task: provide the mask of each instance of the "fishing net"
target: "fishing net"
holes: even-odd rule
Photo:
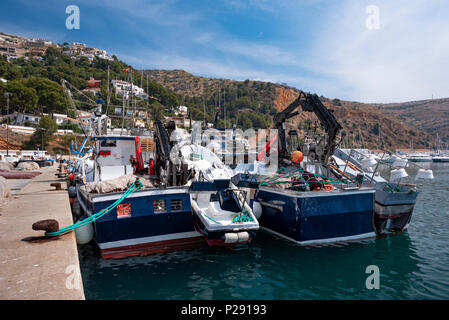
[[[10,196],[10,189],[5,178],[0,176],[0,205],[1,205],[5,202],[6,198],[9,198]]]
[[[102,194],[106,193],[122,191],[128,189],[136,180],[136,176],[132,175],[124,175],[117,178],[101,181],[91,182],[85,183],[87,184],[83,186],[79,189],[88,193],[97,193]],[[144,188],[152,188],[153,186],[151,182],[143,178],[139,178]]]
[[[20,162],[17,166],[18,169],[27,170],[27,171],[38,170],[40,169],[39,165],[35,162]]]
[[[0,171],[12,171],[13,169],[13,165],[7,162],[3,161],[1,161],[0,164]]]

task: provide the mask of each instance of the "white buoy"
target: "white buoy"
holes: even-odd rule
[[[370,156],[369,157],[362,160],[361,163],[361,164],[364,169],[369,168],[377,164],[377,161],[373,158],[375,157]]]
[[[238,241],[238,234],[236,233],[225,233],[225,243],[234,243]]]
[[[417,174],[415,178],[415,180],[418,179],[434,179],[433,171],[430,168],[429,170],[423,169],[419,169]]]
[[[397,158],[396,158],[392,165],[394,167],[398,168],[402,168],[406,166],[408,160],[407,159]]]
[[[396,169],[391,171],[390,178],[390,182],[399,180],[408,176],[408,175],[404,168],[400,168],[402,169]]]
[[[256,219],[259,219],[261,217],[262,213],[262,208],[261,204],[257,201],[254,201],[252,210],[254,215]]]
[[[238,234],[237,232],[238,238],[238,242],[243,242],[248,241],[249,237],[249,236],[248,232],[239,232]]]
[[[94,231],[92,224],[93,223],[89,223],[89,224],[83,226],[76,229],[75,228],[75,232],[77,244],[83,245],[88,243],[93,239]]]
[[[306,167],[306,171],[312,173],[316,173],[315,170],[315,165],[313,164],[307,164]]]

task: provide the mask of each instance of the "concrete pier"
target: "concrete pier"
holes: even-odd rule
[[[76,241],[74,232],[65,235],[55,240],[44,240],[33,242],[23,241],[22,239],[35,236],[42,236],[45,232],[32,230],[32,224],[38,220],[57,219],[61,228],[73,223],[67,190],[54,191],[55,188],[49,185],[54,182],[61,182],[65,190],[65,183],[55,177],[57,166],[42,169],[43,173],[33,179],[20,190],[16,191],[6,205],[0,209],[0,299],[67,299],[74,300],[85,299],[80,270]]]

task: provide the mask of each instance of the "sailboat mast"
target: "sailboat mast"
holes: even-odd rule
[[[206,125],[206,111],[204,97],[203,95],[203,111],[204,121],[204,125]]]
[[[224,110],[225,122],[225,129],[227,124],[226,112],[226,108],[225,101],[226,103],[225,96],[225,87],[222,89],[224,90],[223,97],[223,106]]]
[[[109,65],[108,63],[108,67],[107,82],[107,101],[106,114],[107,116],[110,102],[110,83],[109,78],[110,70]]]

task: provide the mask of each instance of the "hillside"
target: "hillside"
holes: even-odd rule
[[[436,135],[438,132],[440,140],[449,143],[449,98],[445,98],[443,99],[437,99],[414,101],[402,103],[383,104],[377,105],[380,107],[393,112],[398,116],[398,118],[406,122],[410,125],[425,131],[432,135],[434,140],[436,139]]]
[[[13,93],[10,102],[10,112],[16,111],[38,113],[71,113],[67,108],[68,103],[60,85],[61,78],[68,80],[75,89],[82,90],[88,88],[88,81],[91,77],[101,82],[99,97],[110,103],[110,108],[123,106],[120,95],[113,94],[108,96],[108,80],[117,79],[126,80],[142,87],[149,97],[147,101],[140,99],[137,106],[148,111],[152,118],[159,118],[165,115],[174,115],[175,108],[181,104],[188,107],[190,117],[194,120],[206,120],[210,123],[214,122],[214,114],[219,106],[218,127],[230,127],[234,124],[241,128],[269,128],[272,124],[272,117],[280,110],[288,105],[298,93],[297,89],[274,83],[250,80],[240,81],[225,79],[199,77],[182,70],[137,70],[113,56],[108,59],[102,58],[101,50],[83,47],[83,55],[75,54],[73,48],[64,44],[46,47],[44,51],[36,57],[24,56],[8,62],[5,58],[0,58],[0,76],[9,82],[0,82],[0,105],[6,105],[5,91]],[[349,147],[381,148],[390,149],[409,147],[412,136],[415,148],[428,148],[435,139],[426,132],[433,134],[438,131],[443,139],[449,135],[449,120],[446,110],[449,104],[449,100],[417,102],[389,105],[375,105],[328,99],[321,96],[323,103],[334,111],[346,134],[343,145]],[[315,128],[315,116],[304,113],[291,120],[289,126],[300,130],[302,135]],[[74,99],[78,108],[91,110],[95,97],[90,91],[81,95],[75,94]]]
[[[200,119],[204,117],[202,109],[206,109],[206,117],[209,122],[213,121],[214,105],[221,101],[220,105],[226,107],[227,126],[235,123],[244,128],[252,126],[256,128],[266,125],[270,127],[273,114],[285,107],[297,97],[298,90],[278,84],[251,80],[237,81],[195,76],[182,70],[144,70],[150,79],[157,82],[181,96],[180,100],[191,108],[195,117]],[[346,134],[343,146],[375,148],[380,147],[386,149],[409,148],[412,135],[415,148],[430,148],[431,137],[412,124],[408,123],[402,119],[392,110],[386,110],[378,106],[361,103],[328,99],[324,97],[320,97],[324,104],[334,111],[337,119],[343,127]],[[289,127],[301,130],[302,134],[312,127],[316,118],[312,115],[304,113],[290,120]],[[256,115],[263,115],[262,121],[255,120]],[[219,125],[224,125],[222,112]],[[379,139],[379,130],[381,134]]]

